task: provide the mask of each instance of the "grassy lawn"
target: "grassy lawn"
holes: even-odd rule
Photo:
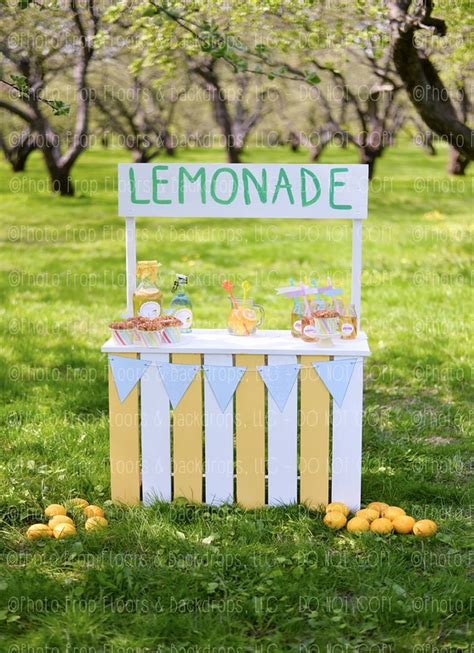
[[[246,512],[236,507],[213,509],[176,503],[123,511],[109,504],[110,529],[67,541],[28,542],[24,530],[39,518],[45,505],[79,495],[102,505],[109,497],[106,359],[100,352],[110,320],[119,316],[125,305],[124,224],[116,214],[115,164],[129,159],[123,152],[92,151],[80,158],[76,170],[78,195],[71,199],[50,196],[40,156],[31,156],[27,175],[12,176],[6,165],[0,163],[1,221],[1,401],[0,516],[1,524],[0,651],[175,651],[275,653],[281,651],[464,651],[472,640],[469,563],[472,553],[469,526],[472,497],[469,486],[473,450],[469,432],[472,394],[469,334],[472,318],[470,230],[472,226],[472,176],[452,180],[444,173],[446,151],[433,158],[406,142],[390,150],[380,162],[370,191],[370,216],[364,228],[363,327],[368,332],[373,353],[366,366],[362,503],[380,499],[400,506],[415,517],[436,519],[439,535],[427,541],[411,537],[335,534],[323,527],[321,514],[295,507]],[[228,304],[218,280],[223,272],[238,282],[248,278],[256,301],[264,304],[269,328],[287,328],[290,305],[274,296],[274,288],[292,276],[330,277],[345,288],[350,288],[350,231],[346,223],[294,221],[158,220],[139,220],[138,258],[161,261],[161,287],[168,292],[175,272],[189,273],[197,324],[207,327],[224,325]],[[247,152],[249,162],[306,162],[305,153],[261,149]],[[180,152],[180,160],[221,161],[221,151]],[[335,149],[327,151],[323,162],[356,161],[354,152]]]

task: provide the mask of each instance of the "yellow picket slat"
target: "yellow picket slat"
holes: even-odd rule
[[[329,356],[301,356],[302,369],[300,373],[301,377],[300,452],[300,502],[311,508],[316,508],[322,504],[327,504],[329,488],[329,464],[330,396],[328,391],[310,363],[321,361],[329,361]]]
[[[236,436],[237,502],[247,508],[253,508],[265,505],[265,399],[264,384],[255,367],[266,363],[263,355],[246,355],[242,354],[236,356],[236,365],[248,367],[236,391]]]
[[[191,501],[202,502],[203,465],[203,444],[202,440],[203,406],[201,383],[201,372],[198,372],[178,405],[173,413],[173,447],[174,497],[184,497]],[[201,354],[172,354],[172,362],[178,364],[188,364],[201,365]]]
[[[111,369],[109,363],[109,405],[111,493],[112,500],[131,505],[139,503],[140,499],[140,449],[139,396],[139,384],[137,384],[122,404],[119,399]],[[117,356],[125,356],[129,358],[138,358],[138,354],[113,354]]]

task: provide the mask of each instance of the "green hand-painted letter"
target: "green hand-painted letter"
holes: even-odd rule
[[[153,202],[157,204],[171,204],[173,200],[169,199],[158,199],[158,186],[161,184],[168,184],[168,180],[164,179],[159,179],[157,175],[158,171],[164,171],[168,170],[168,165],[158,165],[153,167],[152,172],[152,192]]]
[[[281,190],[283,189],[287,192],[290,204],[294,205],[294,198],[292,190],[292,186],[289,180],[286,172],[284,168],[280,168],[278,179],[272,199],[272,204],[276,204],[275,203]]]
[[[137,199],[136,194],[136,186],[134,170],[130,166],[129,171],[130,188],[131,204],[147,204],[151,203],[149,199]]]
[[[257,192],[261,202],[265,204],[267,201],[267,172],[265,168],[262,169],[262,174],[261,183],[257,180],[255,176],[251,173],[249,169],[244,167],[242,170],[242,176],[244,192],[244,201],[246,205],[250,205],[251,201],[249,187],[249,181],[251,181],[255,188]]]
[[[200,167],[194,176],[184,167],[180,167],[178,175],[178,198],[179,204],[184,204],[184,183],[185,177],[191,182],[189,183],[194,183],[199,180],[200,184],[201,204],[206,204],[206,190],[205,186],[206,180],[205,169],[204,167]]]
[[[238,179],[237,174],[235,170],[229,167],[224,167],[216,170],[212,178],[210,188],[210,193],[213,200],[217,203],[223,205],[228,205],[232,203],[235,199],[238,191]],[[225,172],[229,173],[232,178],[232,189],[230,194],[228,198],[226,199],[219,198],[216,194],[216,188],[218,177]]]
[[[352,207],[352,205],[345,205],[335,204],[334,197],[334,191],[335,187],[341,187],[346,185],[346,182],[337,181],[333,178],[335,174],[341,172],[347,172],[349,168],[343,167],[345,168],[331,168],[330,173],[329,203],[331,208],[339,210],[350,210]]]
[[[319,198],[321,194],[321,186],[319,181],[316,175],[310,170],[302,167],[300,171],[301,181],[301,192],[302,206],[305,207],[316,203]],[[308,175],[313,183],[315,188],[315,193],[313,197],[309,199],[307,197],[306,179],[306,175]]]

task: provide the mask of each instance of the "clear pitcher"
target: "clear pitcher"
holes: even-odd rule
[[[263,324],[264,318],[264,310],[262,306],[254,302],[253,298],[246,298],[245,300],[241,298],[236,298],[237,308],[229,297],[231,304],[231,310],[227,319],[229,333],[233,335],[244,336],[255,334],[258,328]]]

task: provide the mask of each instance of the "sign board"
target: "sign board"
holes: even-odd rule
[[[202,217],[229,218],[274,218],[363,219],[367,217],[368,177],[368,166],[360,164],[340,164],[330,165],[308,164],[241,164],[233,165],[223,164],[174,163],[170,164],[119,164],[119,215],[126,217]]]

